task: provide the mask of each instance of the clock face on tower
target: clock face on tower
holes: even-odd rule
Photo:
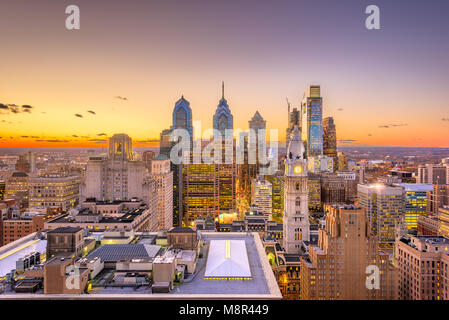
[[[298,165],[294,167],[294,173],[297,174],[301,174],[302,172],[302,166]]]

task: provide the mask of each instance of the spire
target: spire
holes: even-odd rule
[[[222,99],[224,99],[224,81],[222,81]]]

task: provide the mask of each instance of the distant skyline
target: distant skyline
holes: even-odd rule
[[[225,81],[225,95],[234,118],[234,128],[248,129],[248,122],[257,110],[267,122],[267,129],[278,129],[280,141],[285,141],[285,129],[287,125],[287,96],[293,108],[299,107],[305,88],[312,83],[320,85],[323,98],[323,116],[334,116],[339,146],[366,145],[376,146],[449,147],[449,60],[447,56],[449,49],[449,1],[383,0],[249,1],[148,1],[76,0],[81,12],[81,30],[71,31],[65,30],[65,7],[72,3],[48,0],[32,1],[1,1],[0,10],[6,13],[0,21],[0,36],[2,40],[0,55],[0,147],[105,147],[108,137],[123,132],[131,136],[135,146],[156,146],[161,131],[170,127],[175,102],[183,95],[190,103],[194,122],[201,119],[203,130],[212,127],[212,118],[221,97],[221,81]],[[365,8],[371,4],[379,5],[381,14],[381,30],[365,29]]]

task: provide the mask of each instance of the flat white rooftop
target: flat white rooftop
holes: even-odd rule
[[[244,279],[249,280],[251,277],[251,273],[245,241],[246,240],[211,240],[207,259],[206,270],[204,276],[205,279],[214,280],[220,280],[224,278],[228,280],[239,280]]]

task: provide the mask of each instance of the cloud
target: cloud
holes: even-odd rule
[[[397,124],[391,124],[383,125],[379,125],[379,128],[384,128],[399,127],[408,126],[408,124],[406,123],[401,123]]]
[[[75,114],[76,117],[82,118],[84,117],[80,114]]]
[[[53,139],[38,139],[34,141],[41,142],[47,142],[54,143],[65,142],[63,143],[67,142],[71,142],[69,140]]]
[[[22,138],[28,138],[29,136],[24,135],[22,136],[20,137]]]
[[[442,118],[442,121],[449,121],[449,118]]]
[[[371,132],[370,134],[369,132],[368,136],[372,136]]]
[[[145,140],[135,140],[132,142],[139,143],[152,143],[159,142],[159,140],[155,139],[149,139]]]
[[[93,110],[88,110],[87,112],[92,114],[95,115],[96,115],[96,112],[92,111]]]
[[[104,133],[101,133],[97,134],[97,136],[106,136],[108,135]]]
[[[358,141],[354,139],[341,139],[339,140],[338,141],[338,142],[343,143],[350,143]]]
[[[87,141],[96,142],[107,142],[107,140],[105,139],[90,139]]]
[[[343,111],[344,109],[345,108],[341,108],[341,107],[336,110],[338,111]]]
[[[79,137],[76,135],[72,135],[72,137],[77,138]]]
[[[15,104],[6,104],[0,103],[0,110],[5,110],[11,113],[16,114],[25,112],[26,113],[31,113],[31,111],[34,107],[30,105],[24,105],[20,106]]]
[[[117,96],[115,98],[120,100],[127,101],[129,100],[125,97]]]

